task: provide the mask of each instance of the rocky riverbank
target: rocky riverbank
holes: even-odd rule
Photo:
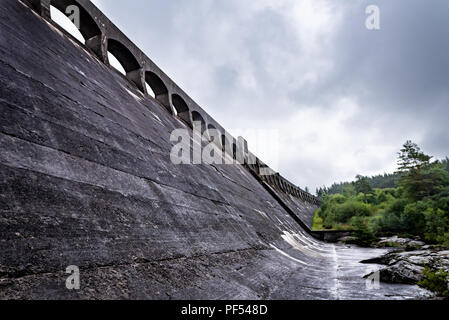
[[[439,251],[435,249],[426,249],[428,250],[404,251],[400,252],[396,251],[392,252],[380,257],[362,261],[362,263],[371,263],[385,265],[385,267],[379,270],[380,276],[380,281],[391,283],[416,284],[423,279],[423,272],[425,267],[435,271],[441,270],[445,272],[449,272],[449,250],[443,251]]]
[[[419,284],[427,289],[431,289],[435,292],[435,296],[442,295],[448,298],[449,294],[449,249],[437,246],[427,245],[418,238],[412,239],[394,236],[390,237],[381,238],[376,242],[372,243],[370,247],[375,248],[385,248],[391,251],[381,256],[361,261],[361,263],[382,265],[383,267],[374,274],[374,272],[368,274],[363,278],[371,278],[375,276],[380,282],[392,284],[407,284],[412,285]],[[339,243],[357,243],[357,238],[350,236],[339,239]]]
[[[392,251],[379,257],[361,261],[361,263],[370,264],[379,264],[385,266],[378,271],[378,278],[380,282],[402,284],[421,284],[423,280],[430,281],[439,281],[439,283],[431,284],[431,286],[437,286],[441,289],[437,293],[442,294],[441,287],[449,289],[449,258],[449,250],[436,246],[426,245],[422,242],[418,240],[395,237],[382,239],[373,246],[378,247],[387,247],[394,248]],[[427,274],[435,275],[433,280],[425,279]],[[373,272],[364,276],[367,278],[373,276]]]
[[[390,247],[397,248],[402,248],[408,251],[421,249],[426,244],[418,239],[401,238],[397,236],[392,236],[394,237],[387,237],[381,238],[378,242],[373,244],[373,247],[382,248],[386,248]]]

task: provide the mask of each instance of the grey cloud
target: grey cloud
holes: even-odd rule
[[[291,117],[307,108],[315,108],[314,121],[325,121],[334,126],[335,105],[344,98],[349,98],[358,105],[358,109],[339,122],[339,132],[323,130],[312,134],[318,136],[317,141],[300,141],[306,150],[298,150],[296,157],[283,160],[281,153],[280,171],[295,183],[312,188],[360,174],[364,174],[388,171],[394,161],[394,152],[379,159],[378,149],[397,150],[406,139],[416,140],[427,151],[439,157],[449,154],[449,136],[447,126],[449,117],[449,2],[444,0],[426,1],[418,0],[328,1],[337,24],[329,23],[330,34],[317,34],[318,50],[314,51],[305,39],[309,34],[301,34],[291,19],[291,6],[295,1],[273,1],[273,5],[262,6],[258,0],[243,1],[207,0],[190,1],[186,0],[159,1],[135,0],[126,2],[120,1],[96,1],[110,18],[206,110],[226,127],[245,126],[262,128],[268,125],[286,130],[314,130],[311,119],[302,119],[290,129],[284,127]],[[377,2],[381,10],[381,31],[368,31],[365,27],[365,7]],[[336,159],[343,159],[349,152],[355,160],[345,172],[336,163]],[[340,135],[342,139],[340,151],[333,147],[333,154],[328,150],[336,143],[331,137]],[[322,143],[321,148],[314,148],[315,143]],[[365,153],[365,158],[356,158]]]

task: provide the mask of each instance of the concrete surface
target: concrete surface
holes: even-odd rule
[[[0,299],[251,299],[398,299],[418,297],[417,287],[405,285],[381,285],[380,290],[367,290],[363,277],[368,267],[357,262],[378,255],[386,251],[341,246],[319,242],[309,235],[247,169],[240,165],[173,165],[168,156],[173,143],[168,140],[173,129],[186,127],[185,123],[168,111],[162,103],[146,95],[131,81],[113,70],[94,53],[67,36],[17,0],[0,0]],[[80,266],[81,288],[77,291],[67,291],[65,268],[70,265]]]

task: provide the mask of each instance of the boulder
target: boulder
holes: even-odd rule
[[[383,238],[382,237],[378,243],[377,243],[376,247],[397,247],[408,248],[408,249],[412,248],[416,249],[421,247],[425,245],[425,243],[421,241],[407,238],[401,238],[397,236],[392,236],[394,237]]]
[[[357,239],[356,237],[352,236],[345,236],[340,238],[336,241],[339,243],[348,244],[352,244],[356,243]]]
[[[388,283],[411,284],[415,284],[422,279],[422,272],[424,267],[412,264],[405,261],[401,261],[397,263],[382,269],[379,271],[380,275],[380,281]]]
[[[380,276],[380,281],[390,283],[415,284],[422,279],[422,272],[426,266],[432,269],[449,271],[449,251],[420,250],[418,251],[394,251],[380,257],[361,261],[361,263],[368,263],[381,264],[387,266],[379,270]],[[373,273],[364,276],[366,278],[372,275]]]

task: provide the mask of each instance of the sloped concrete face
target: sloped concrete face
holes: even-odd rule
[[[415,286],[392,286],[380,291],[364,290],[366,266],[359,265],[357,261],[381,254],[322,243],[313,239],[271,195],[250,172],[240,165],[173,165],[170,160],[170,134],[174,129],[188,128],[185,123],[168,112],[164,105],[142,93],[133,83],[104,64],[95,54],[80,46],[17,0],[1,0],[0,6],[0,298],[61,299],[303,299],[384,298],[388,292],[400,298],[415,296]],[[66,289],[66,268],[72,265],[80,268],[80,290]],[[347,274],[341,264],[351,266]]]

